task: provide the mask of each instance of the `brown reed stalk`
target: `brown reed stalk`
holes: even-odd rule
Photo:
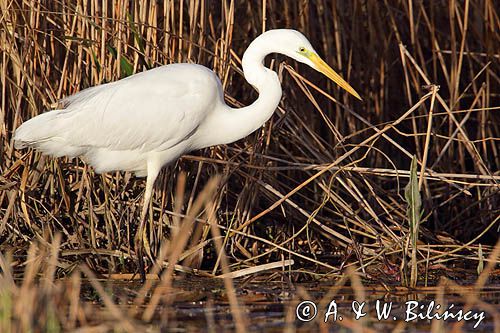
[[[494,1],[295,1],[277,0],[255,1],[108,1],[79,0],[41,1],[0,1],[0,253],[15,252],[11,270],[2,270],[2,278],[12,283],[14,276],[23,276],[27,284],[8,291],[13,305],[18,297],[39,297],[39,293],[28,294],[36,272],[49,272],[48,282],[69,274],[83,262],[97,275],[134,274],[132,241],[137,225],[143,181],[123,172],[99,176],[80,159],[42,157],[35,152],[14,150],[12,134],[22,122],[58,105],[60,99],[91,86],[110,82],[153,67],[180,61],[201,64],[213,69],[222,80],[227,103],[237,107],[252,103],[258,94],[243,79],[240,60],[247,45],[264,29],[288,27],[303,31],[320,54],[362,94],[364,103],[356,102],[312,70],[283,57],[272,55],[265,62],[279,72],[284,97],[272,119],[254,134],[234,144],[208,148],[185,157],[162,173],[153,196],[147,236],[152,255],[168,257],[165,246],[187,219],[194,226],[170,259],[178,263],[168,267],[170,277],[174,270],[214,277],[221,274],[222,264],[206,215],[194,207],[200,191],[216,173],[222,177],[213,204],[231,272],[251,268],[263,275],[263,265],[290,260],[302,268],[290,274],[293,282],[340,277],[346,267],[354,267],[374,281],[381,281],[394,267],[408,261],[405,238],[409,233],[404,198],[412,156],[416,155],[423,210],[413,261],[426,270],[439,265],[477,266],[479,243],[485,258],[489,258],[498,239],[500,204],[499,152],[500,64],[498,55],[500,14]],[[36,258],[33,242],[61,233],[59,261],[64,268],[46,271],[27,262]],[[69,327],[77,327],[91,321],[72,293]],[[175,194],[181,171],[186,175],[184,194]],[[15,304],[12,315],[25,308]],[[159,271],[161,265],[151,262],[149,266]],[[30,324],[22,320],[19,327],[26,328]],[[395,282],[402,277],[394,273],[391,277]]]

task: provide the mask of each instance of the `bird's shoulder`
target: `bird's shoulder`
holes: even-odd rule
[[[213,94],[222,92],[222,88],[219,77],[210,69],[202,65],[186,63],[176,63],[162,66],[135,74],[117,81],[97,85],[83,90],[59,101],[60,107],[75,109],[87,106],[94,103],[99,104],[104,103],[108,104],[131,99],[154,100],[160,98],[165,101],[171,98],[178,100],[183,97],[188,99],[194,97],[203,99],[214,98]]]
[[[188,82],[198,84],[203,84],[212,83],[219,80],[216,74],[210,69],[204,66],[198,64],[184,63],[175,63],[156,67],[156,68],[141,72],[130,76],[117,82],[122,82],[125,84],[132,82],[149,81],[147,82],[170,84],[176,84],[181,82],[186,83]]]

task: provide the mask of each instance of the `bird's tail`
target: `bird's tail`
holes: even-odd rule
[[[40,152],[58,157],[64,156],[74,157],[83,154],[83,148],[69,144],[66,139],[56,133],[61,133],[60,128],[64,125],[59,117],[64,110],[53,110],[39,115],[25,122],[15,131],[14,138],[14,145],[16,149],[20,149],[28,147],[34,148]]]

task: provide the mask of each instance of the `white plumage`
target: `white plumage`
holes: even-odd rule
[[[219,144],[231,143],[248,135],[260,127],[271,117],[281,98],[281,86],[276,73],[263,66],[264,57],[270,53],[281,53],[310,66],[321,72],[359,99],[359,95],[317,55],[307,39],[295,30],[281,29],[265,32],[253,41],[243,56],[242,63],[246,80],[259,91],[259,97],[252,105],[239,109],[233,109],[224,103],[222,86],[216,74],[204,66],[192,64],[171,64],[133,75],[118,81],[93,87],[82,91],[61,101],[63,109],[46,112],[22,124],[16,131],[14,137],[16,148],[32,147],[46,154],[72,157],[81,156],[99,172],[117,170],[132,171],[138,176],[147,176],[146,188],[139,232],[142,236],[142,230],[154,182],[161,168],[189,151]],[[138,259],[142,260],[141,252]]]
[[[214,73],[203,66],[187,64],[173,64],[137,74],[121,80],[84,90],[61,101],[65,109],[49,111],[26,122],[16,131],[15,140],[17,148],[31,146],[47,154],[55,156],[82,156],[98,173],[116,170],[134,171],[138,176],[145,176],[147,172],[147,160],[155,157],[163,164],[175,159],[186,151],[202,147],[195,141],[196,133],[205,129],[200,127],[213,113],[217,108],[224,105],[219,82]]]

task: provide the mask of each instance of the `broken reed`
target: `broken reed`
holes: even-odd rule
[[[169,257],[171,264],[163,273],[160,281],[147,280],[140,290],[124,299],[124,286],[103,283],[85,264],[81,265],[66,279],[58,279],[55,273],[64,262],[59,261],[61,234],[57,234],[52,240],[35,241],[30,246],[24,269],[24,280],[17,282],[11,268],[16,265],[11,258],[0,255],[0,331],[7,332],[45,331],[50,332],[106,332],[119,330],[125,332],[168,330],[179,330],[178,324],[186,319],[172,305],[175,297],[179,296],[178,291],[172,289],[173,271],[170,267],[180,258],[174,254]],[[491,322],[482,324],[496,330],[500,329],[500,316],[494,305],[485,302],[479,298],[479,292],[485,288],[500,256],[500,241],[491,252],[483,271],[472,286],[461,285],[443,276],[436,287],[421,288],[422,293],[435,294],[436,304],[447,304],[446,295],[453,294],[455,299],[462,303],[464,312],[478,308],[485,312]],[[354,295],[354,299],[361,303],[367,301],[367,291],[359,274],[353,267],[347,267],[345,274],[334,283],[318,302],[318,309],[329,309],[328,304],[340,294]],[[255,327],[249,324],[250,310],[246,311],[242,301],[244,295],[237,298],[231,277],[224,277],[234,328],[239,333]],[[300,301],[314,299],[303,286],[298,285],[296,291],[285,304],[281,321],[284,331],[296,330],[295,310]],[[365,317],[355,320],[349,316],[344,316],[336,324],[354,331],[377,332],[372,327],[381,320],[370,310]],[[215,321],[214,312],[225,317],[224,305],[219,304],[216,311],[211,301],[204,301],[206,314],[199,325],[214,333],[222,324]],[[214,215],[206,216],[213,211],[211,197],[216,190],[217,179],[212,179],[196,200],[196,205],[207,208],[205,217],[212,220]],[[445,323],[434,319],[429,332],[441,332],[447,327],[454,332],[463,332],[466,320]],[[160,258],[165,258],[165,253],[178,254],[185,244],[179,239],[184,236],[179,233],[173,238],[171,245],[163,243]],[[301,328],[316,330],[332,325],[332,313],[328,323],[318,320],[302,323]],[[191,222],[197,211],[191,211],[183,222],[183,230],[193,226]],[[411,323],[400,321],[398,329],[412,328]],[[91,295],[85,291],[90,283],[94,291]],[[153,271],[160,272],[159,260],[153,267]],[[223,271],[230,269],[222,260]],[[113,287],[117,288],[117,294],[112,293]],[[81,293],[87,293],[85,297],[81,297]],[[212,236],[218,238],[217,233]]]
[[[65,266],[64,262],[59,261],[62,234],[57,233],[52,241],[46,240],[32,243],[29,248],[22,283],[17,287],[11,266],[15,265],[11,259],[0,254],[0,328],[2,332],[14,332],[45,331],[49,332],[70,331],[77,329],[104,332],[118,329],[125,332],[134,332],[147,330],[145,324],[156,318],[161,318],[161,324],[164,328],[168,323],[167,318],[175,319],[176,312],[171,309],[175,294],[172,289],[174,270],[186,245],[197,215],[204,210],[203,217],[211,221],[213,237],[220,240],[220,233],[216,227],[212,198],[219,182],[219,178],[213,177],[195,200],[192,208],[178,226],[179,232],[172,235],[171,241],[166,241],[162,244],[159,256],[152,269],[152,274],[156,276],[161,273],[161,281],[147,280],[134,297],[124,303],[134,305],[125,308],[107,292],[97,276],[84,264],[75,268],[69,279],[56,280],[56,270]],[[242,314],[242,305],[238,304],[231,277],[223,277],[237,332],[244,332],[247,324]],[[81,296],[85,283],[92,285],[95,292],[93,300]],[[177,188],[182,191],[185,183],[185,175],[180,175]],[[97,311],[97,305],[92,306],[90,301],[99,301],[104,308]],[[223,271],[229,271],[227,260],[222,260]],[[168,264],[165,268],[163,262],[168,258]],[[223,250],[219,245],[219,249],[223,254]]]
[[[143,181],[124,173],[97,175],[80,160],[55,159],[13,149],[12,133],[19,124],[51,107],[61,98],[93,85],[109,82],[146,69],[174,62],[200,63],[214,69],[224,84],[228,104],[239,106],[251,103],[257,95],[241,76],[240,60],[246,46],[265,28],[291,27],[303,32],[329,64],[333,65],[365,98],[360,104],[316,73],[274,55],[266,62],[280,73],[285,96],[275,115],[262,129],[235,144],[210,148],[185,157],[165,172],[157,184],[147,237],[156,254],[194,203],[195,196],[214,174],[222,175],[213,206],[221,232],[223,248],[230,249],[229,268],[234,270],[292,258],[301,269],[292,279],[305,279],[341,274],[345,267],[355,267],[364,273],[371,266],[401,264],[401,254],[411,256],[411,264],[399,266],[401,275],[409,268],[414,274],[436,263],[480,263],[498,239],[499,194],[498,113],[499,106],[498,11],[491,1],[478,2],[436,1],[429,3],[406,1],[296,2],[271,0],[264,2],[231,1],[127,2],[62,0],[51,2],[8,1],[0,3],[1,87],[0,242],[20,255],[26,255],[31,240],[61,232],[61,259],[69,265],[85,260],[97,272],[131,272],[129,257],[135,255],[130,245],[137,222]],[[208,275],[220,274],[222,261],[206,220],[199,215],[182,256],[184,267],[202,268]],[[406,250],[411,231],[403,189],[409,181],[411,160],[416,155],[418,186],[423,203],[418,238],[411,239],[412,251]],[[187,173],[183,207],[175,207],[175,186],[181,169]]]

